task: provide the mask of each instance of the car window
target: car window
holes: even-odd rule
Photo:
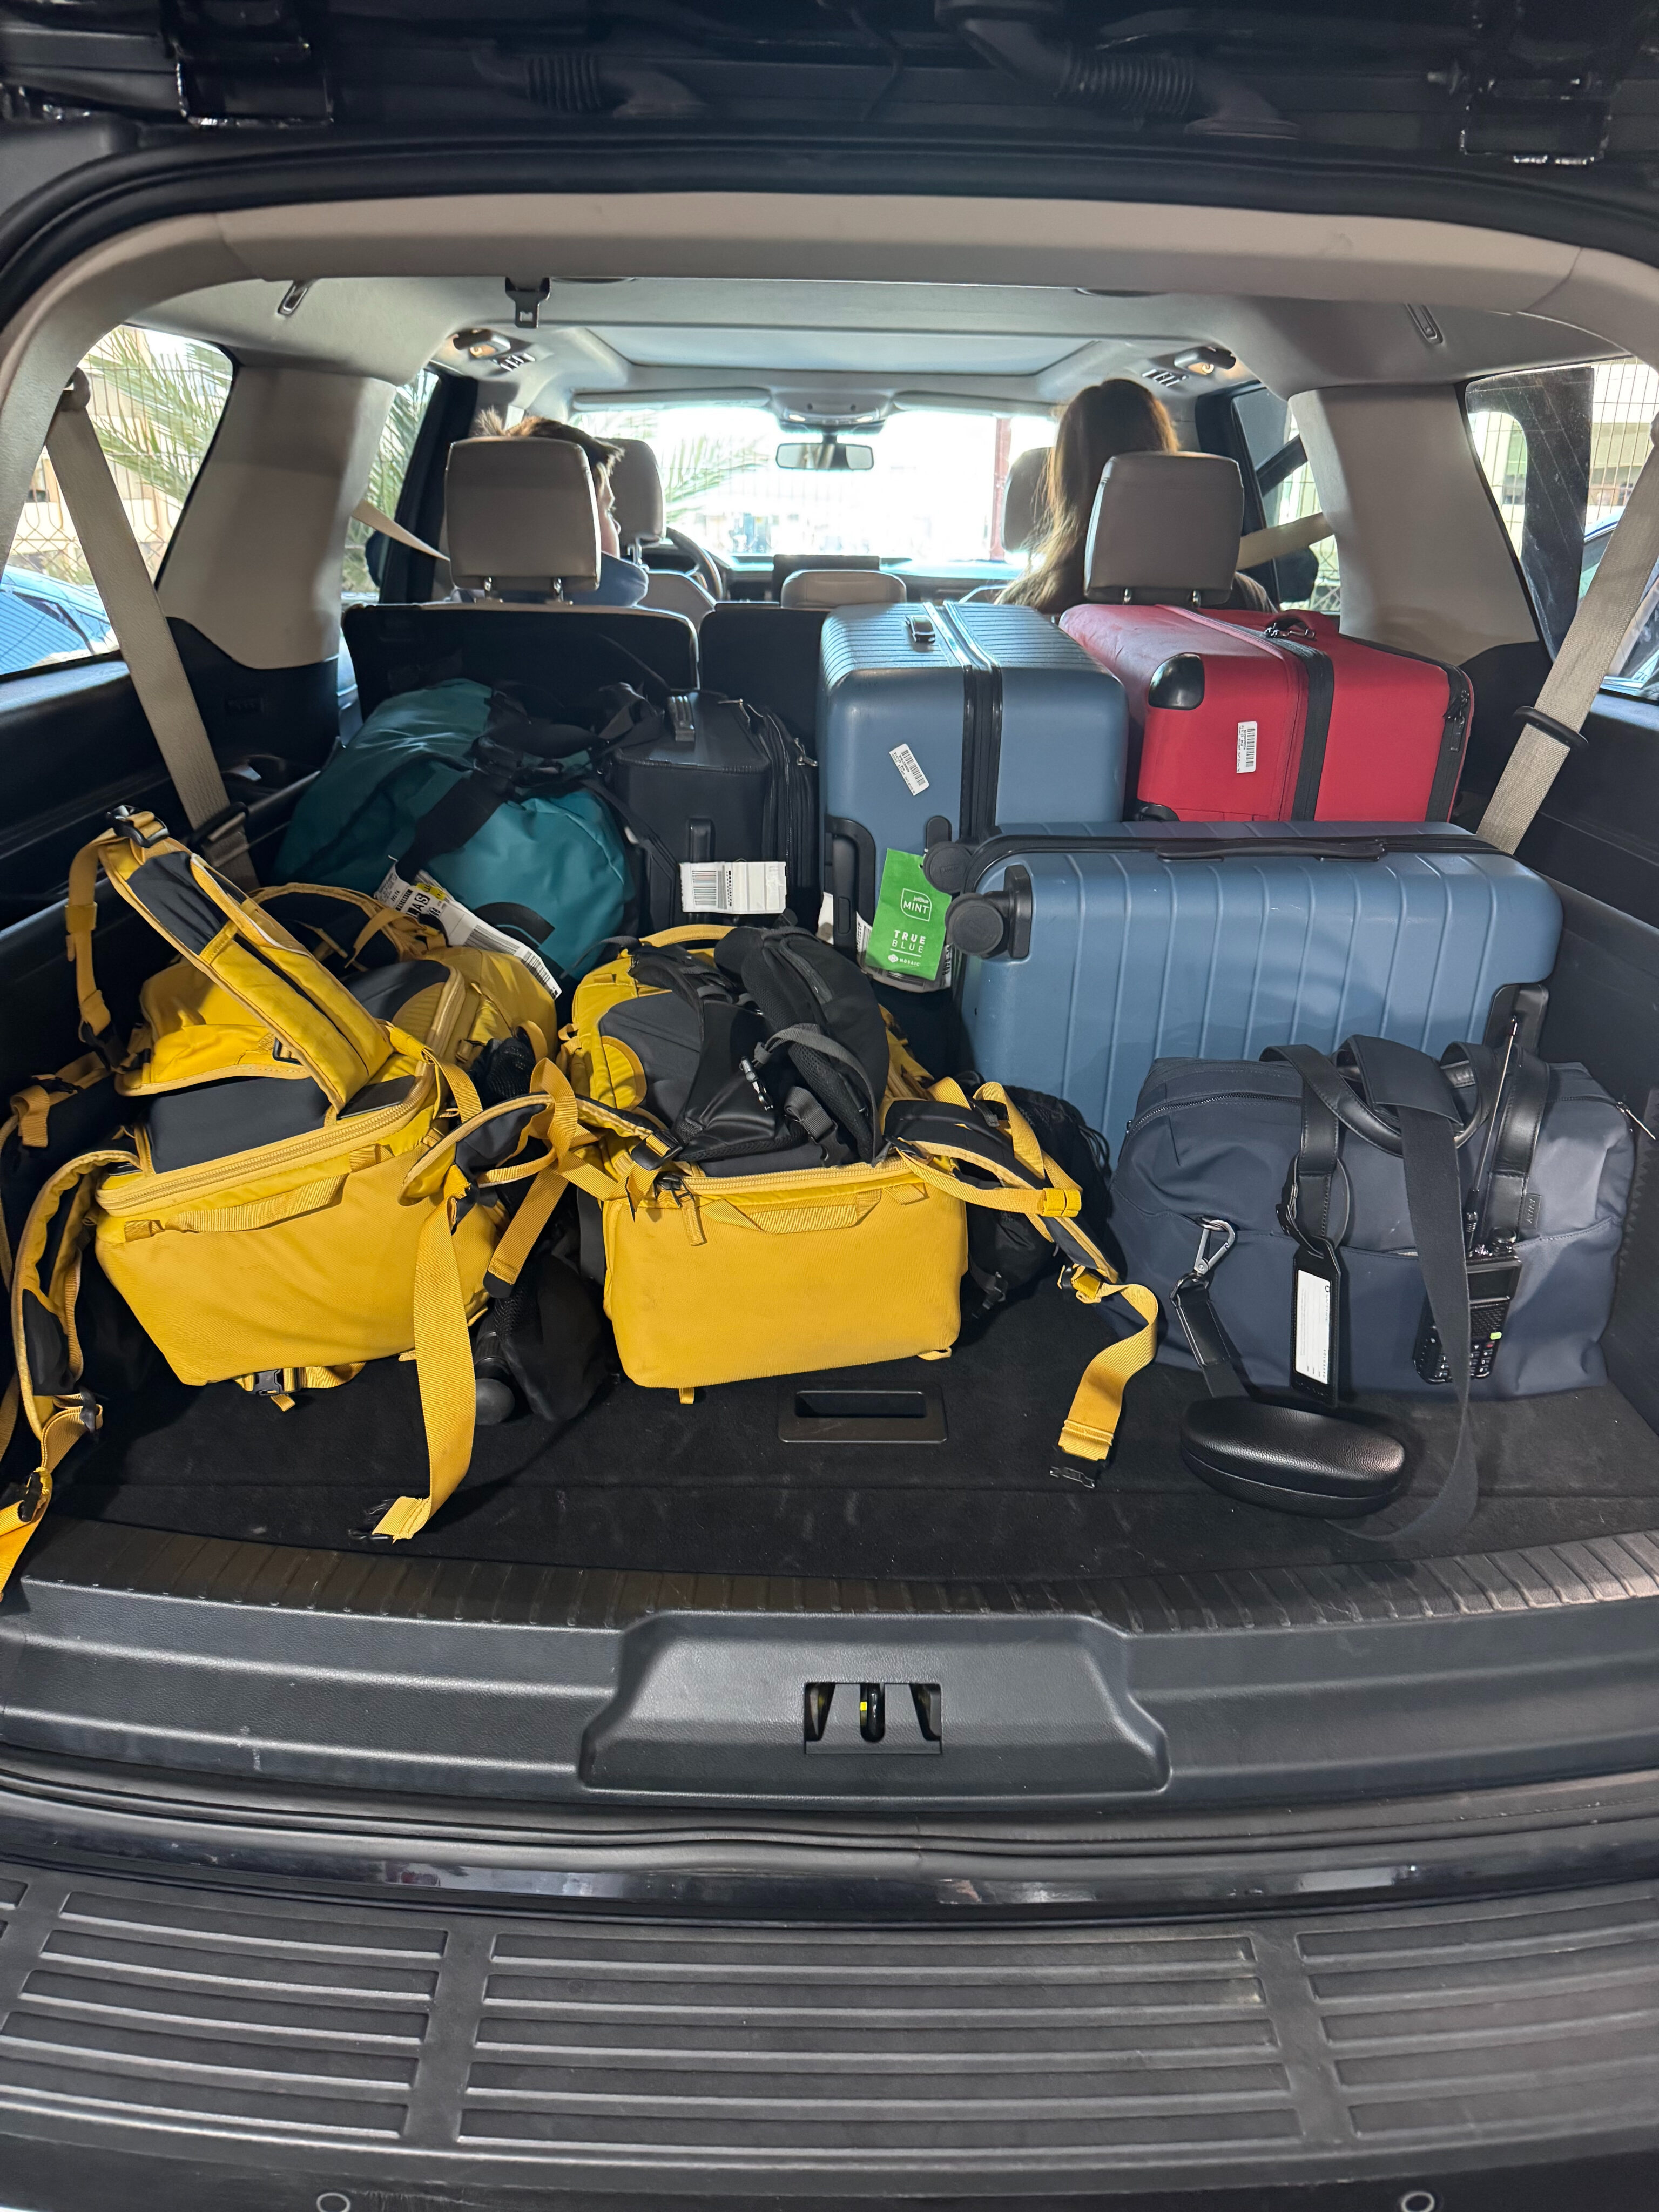
[[[848,431],[846,442],[872,447],[873,465],[861,472],[782,469],[775,458],[781,445],[803,442],[802,432],[783,433],[769,414],[757,408],[699,404],[645,410],[585,409],[581,426],[601,436],[633,436],[651,444],[663,476],[668,522],[725,559],[811,554],[859,554],[940,567],[1007,559],[1000,542],[1002,492],[1010,464],[1022,451],[1054,442],[1054,421],[1042,414],[995,415],[930,408],[901,408],[874,432]]]
[[[1659,406],[1659,374],[1632,356],[1617,360],[1476,380],[1466,389],[1465,405],[1472,443],[1516,554],[1546,642],[1556,652],[1650,448],[1650,426]],[[1614,667],[1620,684],[1651,682],[1659,639],[1643,641],[1651,611],[1644,611]]]
[[[371,473],[367,499],[382,513],[393,520],[420,427],[438,380],[434,372],[423,368],[416,378],[394,391]],[[378,595],[378,584],[368,566],[365,551],[371,534],[368,526],[353,519],[349,524],[340,582],[343,604],[374,600]]]
[[[83,363],[90,386],[90,413],[151,577],[158,572],[176,523],[220,420],[231,383],[232,364],[217,348],[123,325],[100,342]],[[48,457],[41,455],[0,582],[0,674],[15,673],[113,650],[116,644]]]
[[[1319,495],[1290,404],[1261,386],[1242,391],[1233,401],[1234,414],[1261,501],[1265,526],[1273,526],[1319,512]],[[1340,585],[1335,539],[1328,537],[1313,547],[1283,557],[1275,565],[1279,605],[1338,614],[1340,610]]]

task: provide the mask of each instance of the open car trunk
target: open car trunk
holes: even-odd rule
[[[1393,1556],[1358,1523],[1301,1518],[1233,1501],[1197,1482],[1178,1455],[1179,1417],[1200,1387],[1189,1372],[1155,1364],[1130,1384],[1115,1454],[1089,1488],[1056,1449],[1060,1420],[1103,1333],[1098,1317],[1048,1279],[960,1343],[951,1358],[724,1385],[687,1403],[619,1379],[564,1430],[526,1414],[478,1431],[471,1473],[446,1510],[393,1553],[366,1535],[388,1497],[417,1484],[425,1448],[413,1364],[388,1360],[284,1413],[230,1384],[192,1390],[168,1378],[107,1407],[103,1433],[76,1450],[0,1632],[7,1742],[327,1783],[489,1794],[833,1802],[1214,1803],[1547,1778],[1659,1748],[1642,1683],[1659,1640],[1659,1393],[1648,1351],[1659,1259],[1644,1138],[1602,1388],[1474,1407],[1481,1501],[1451,1560]],[[1570,890],[1544,1051],[1588,1062],[1621,1096],[1645,1060],[1659,989],[1659,933]],[[1376,1403],[1407,1441],[1413,1494],[1432,1488],[1454,1448],[1455,1407],[1401,1398]]]

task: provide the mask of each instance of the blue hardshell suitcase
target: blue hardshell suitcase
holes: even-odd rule
[[[1127,714],[1122,687],[1042,614],[1024,606],[956,602],[848,609],[823,623],[817,732],[827,885],[835,896],[836,943],[852,949],[859,915],[866,925],[873,918],[883,862],[889,848],[920,854],[945,837],[979,842],[1000,828],[1043,823],[1087,834],[1121,820],[1127,751]]]
[[[1096,840],[1001,836],[978,848],[969,871],[969,891],[989,898],[1003,923],[997,951],[963,960],[962,1012],[971,1065],[981,1076],[1066,1097],[1116,1149],[1153,1061],[1167,1057],[1253,1060],[1268,1045],[1297,1042],[1329,1052],[1351,1034],[1387,1036],[1437,1055],[1450,1042],[1482,1037],[1493,994],[1503,985],[1544,981],[1553,966],[1562,917],[1555,890],[1532,871],[1449,824],[1262,823],[1133,823]],[[996,939],[996,916],[980,908],[978,943]]]

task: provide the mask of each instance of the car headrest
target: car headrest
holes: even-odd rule
[[[1229,458],[1206,454],[1131,453],[1116,456],[1105,466],[1095,501],[1085,550],[1086,592],[1089,599],[1222,603],[1231,594],[1243,521],[1243,488],[1237,465]]]
[[[458,441],[450,447],[445,479],[447,548],[454,584],[461,589],[553,596],[558,590],[592,591],[599,575],[599,524],[592,481],[586,458],[574,444],[552,439],[481,437]]]
[[[621,458],[612,465],[610,476],[613,513],[620,541],[624,550],[639,544],[660,539],[665,534],[666,520],[663,484],[656,457],[650,445],[639,439],[618,438],[610,441],[622,448]]]
[[[798,569],[786,579],[780,595],[781,605],[831,611],[850,605],[887,605],[901,601],[907,596],[902,579],[884,571],[863,569]]]
[[[1018,455],[1012,461],[1005,483],[1001,522],[1001,544],[1008,553],[1024,550],[1044,532],[1048,523],[1046,483],[1050,448],[1036,447]]]

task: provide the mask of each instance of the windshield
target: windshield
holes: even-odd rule
[[[780,445],[801,442],[801,431],[786,434],[760,409],[699,404],[653,409],[583,410],[580,422],[594,434],[641,438],[653,447],[663,477],[668,522],[726,560],[833,554],[869,555],[931,567],[1006,560],[1000,533],[1002,493],[1011,460],[1027,449],[1052,443],[1055,425],[1048,415],[996,415],[922,408],[900,410],[874,433],[849,433],[845,442],[872,447],[874,465],[864,471],[783,471],[774,458]]]

